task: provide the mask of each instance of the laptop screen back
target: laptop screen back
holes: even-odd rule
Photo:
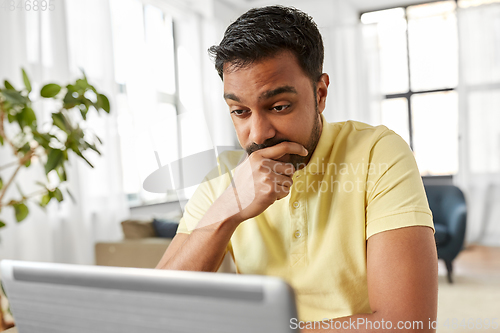
[[[215,332],[219,333],[250,332],[291,332],[290,320],[297,317],[293,290],[281,279],[264,276],[178,271],[74,265],[3,260],[0,264],[2,280],[11,305],[11,309],[20,333],[91,332],[99,333],[146,332],[150,333],[161,332]]]

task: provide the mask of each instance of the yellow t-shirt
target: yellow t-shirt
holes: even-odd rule
[[[361,313],[371,313],[368,298],[367,282],[366,241],[370,236],[383,231],[409,226],[421,225],[434,228],[431,214],[417,166],[409,146],[400,136],[383,126],[374,127],[360,122],[350,121],[328,124],[322,116],[323,129],[317,146],[308,165],[294,174],[292,187],[288,196],[275,202],[261,214],[240,224],[232,236],[227,248],[233,257],[238,273],[278,276],[287,281],[295,290],[299,321],[317,321],[336,318]],[[177,232],[190,233],[208,209],[230,184],[230,179],[226,174],[215,179],[213,174],[210,180],[202,183],[186,206]],[[241,158],[241,153],[225,154],[220,163],[232,170]]]

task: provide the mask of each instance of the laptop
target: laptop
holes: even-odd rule
[[[1,277],[19,333],[79,333],[83,332],[102,333],[123,333],[127,332],[148,333],[164,332],[180,333],[211,332],[215,333],[266,332],[280,333],[297,331],[290,326],[291,318],[297,318],[293,289],[284,281],[278,278],[266,276],[144,269],[47,263],[4,260],[0,262]]]

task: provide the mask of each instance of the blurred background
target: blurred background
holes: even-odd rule
[[[2,1],[0,5],[0,83],[7,79],[16,87],[23,87],[22,67],[29,75],[33,91],[30,95],[38,121],[57,107],[54,102],[41,99],[38,93],[43,85],[54,82],[64,85],[80,77],[83,69],[89,81],[109,98],[112,110],[108,117],[88,113],[87,124],[102,140],[102,156],[89,154],[93,167],[71,157],[67,182],[76,200],[51,201],[43,211],[35,202],[27,202],[30,214],[19,224],[9,208],[1,209],[0,219],[6,225],[0,228],[0,259],[7,259],[141,267],[153,267],[167,247],[183,207],[193,190],[152,193],[144,190],[143,183],[150,174],[180,158],[220,146],[239,147],[222,93],[222,84],[207,53],[209,46],[219,43],[227,26],[249,8],[277,3],[263,0],[88,0]],[[289,0],[278,3],[296,7],[310,14],[319,26],[325,45],[324,71],[330,75],[331,82],[325,115],[328,122],[355,120],[375,125],[384,124],[404,138],[413,151],[425,185],[443,189],[453,186],[463,191],[466,217],[460,227],[450,224],[439,244],[453,241],[458,227],[457,255],[453,253],[453,284],[447,281],[444,261],[440,262],[440,318],[449,319],[449,325],[437,331],[459,331],[465,327],[452,326],[452,319],[493,318],[500,304],[494,297],[500,290],[500,0],[417,1],[413,0]],[[19,197],[19,188],[28,192],[34,182],[45,177],[40,163],[40,173],[34,168],[20,170],[16,179],[19,187],[11,187],[5,194],[6,199]],[[0,175],[5,181],[15,170],[3,167],[14,160],[11,148],[4,144],[0,149]],[[433,213],[447,196],[432,198]],[[232,271],[229,261],[223,270]]]

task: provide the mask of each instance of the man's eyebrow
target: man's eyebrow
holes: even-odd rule
[[[297,94],[297,92],[295,88],[291,86],[283,86],[275,89],[271,90],[265,92],[259,96],[259,99],[268,99],[274,97],[283,93],[292,93]]]
[[[224,97],[225,100],[229,99],[239,102],[241,102],[239,98],[235,95],[232,93],[224,93],[223,97]]]
[[[283,86],[272,90],[267,91],[261,94],[259,97],[260,100],[267,99],[271,98],[284,93],[292,93],[296,94],[297,92],[295,88],[291,86]],[[223,97],[226,100],[230,99],[239,102],[241,102],[240,98],[235,95],[236,94],[230,93],[224,93]]]

